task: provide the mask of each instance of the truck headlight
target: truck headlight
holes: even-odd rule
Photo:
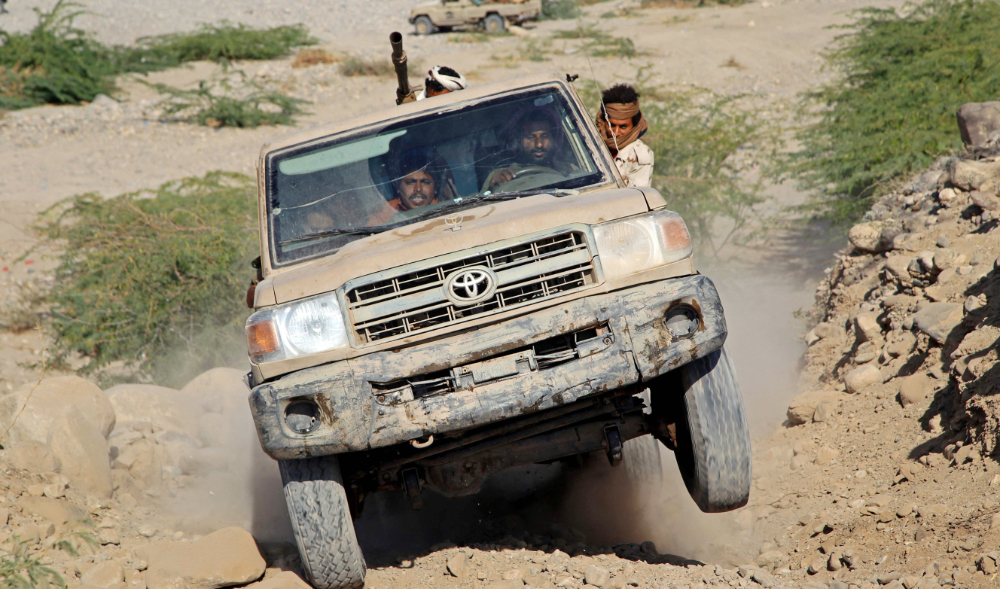
[[[248,351],[251,360],[256,363],[269,362],[327,351],[347,346],[348,342],[343,316],[335,293],[327,293],[287,304],[266,308],[251,315],[246,324]]]
[[[663,210],[635,216],[611,222],[593,226],[597,249],[605,276],[611,278],[632,274],[681,260],[691,255],[692,249],[690,234],[682,218],[677,213]]]

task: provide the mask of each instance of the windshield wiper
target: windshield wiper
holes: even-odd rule
[[[367,228],[349,229],[339,228],[327,230],[315,233],[308,234],[280,241],[278,245],[285,245],[295,243],[305,242],[317,240],[332,236],[343,235],[370,235],[382,232],[386,229],[382,227],[376,227],[374,228]]]
[[[404,224],[408,224],[417,221],[437,216],[444,212],[467,207],[477,203],[489,201],[500,201],[511,200],[522,197],[543,194],[550,194],[554,196],[564,196],[578,194],[578,191],[570,189],[550,189],[540,188],[529,190],[510,192],[498,192],[478,195],[470,197],[439,207],[420,215],[408,219]]]

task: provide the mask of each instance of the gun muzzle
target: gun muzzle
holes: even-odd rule
[[[411,93],[408,78],[407,57],[402,45],[403,38],[401,33],[393,31],[390,35],[390,42],[392,49],[392,55],[391,59],[394,67],[398,82],[397,95],[396,101],[397,105],[401,104],[404,98]]]

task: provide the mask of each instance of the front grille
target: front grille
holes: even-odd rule
[[[485,251],[466,257],[403,273],[351,288],[346,295],[350,318],[358,343],[362,345],[400,337],[451,324],[473,317],[493,313],[563,295],[588,287],[598,282],[586,235],[578,230]],[[457,270],[475,266],[485,266],[497,274],[497,289],[493,296],[472,306],[455,306],[444,294],[444,281]]]

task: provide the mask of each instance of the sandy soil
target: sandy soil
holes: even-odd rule
[[[615,495],[615,475],[607,470],[567,471],[562,467],[533,467],[497,477],[482,496],[457,500],[428,499],[425,511],[414,514],[400,497],[384,496],[368,505],[357,529],[370,559],[369,587],[505,587],[521,578],[533,587],[584,586],[591,565],[611,573],[606,587],[782,586],[786,587],[985,586],[995,581],[981,559],[997,547],[999,531],[990,527],[999,502],[1000,472],[992,460],[942,458],[948,444],[967,443],[962,429],[934,431],[929,421],[937,406],[934,397],[901,408],[890,381],[840,406],[826,419],[795,427],[781,426],[789,400],[804,387],[834,386],[857,356],[843,341],[803,357],[802,327],[790,313],[812,304],[818,283],[822,294],[835,287],[837,273],[865,260],[838,261],[831,279],[823,273],[839,243],[822,233],[783,232],[741,264],[700,258],[699,265],[719,283],[731,330],[730,341],[756,436],[754,489],[750,506],[735,513],[711,516],[698,513],[674,475],[659,496],[625,500]],[[554,41],[542,62],[512,59],[532,38],[541,43],[552,30],[576,26],[573,22],[540,22],[528,38],[506,37],[483,43],[462,32],[407,39],[411,59],[457,67],[476,84],[551,69],[594,75],[604,84],[631,77],[648,63],[654,80],[666,86],[698,85],[722,93],[746,93],[779,117],[797,94],[828,78],[818,55],[838,33],[828,27],[845,22],[845,12],[872,3],[838,0],[826,2],[759,2],[735,8],[660,9],[612,19],[597,18],[611,3],[589,7],[589,19],[615,35],[632,35],[643,54],[631,60],[587,59]],[[116,104],[31,109],[0,118],[0,200],[5,224],[0,228],[0,289],[49,273],[48,250],[25,229],[38,211],[83,190],[111,195],[217,169],[251,173],[261,143],[293,129],[215,130],[156,121],[153,95],[145,86],[125,79]],[[210,5],[212,17],[256,24],[311,22],[325,49],[342,53],[387,54],[384,38],[395,28],[408,28],[394,12],[409,4],[394,0],[360,11],[329,3],[287,12],[245,2]],[[286,59],[264,64],[239,64],[250,73],[315,103],[297,129],[392,106],[393,83],[391,79],[343,78],[332,65],[292,71]],[[90,5],[118,21],[83,20],[110,43],[192,26],[198,17],[163,18],[190,7],[182,4],[141,7],[126,15],[125,2],[95,1]],[[39,357],[43,340],[30,333],[0,333],[0,387],[14,387],[37,377],[38,371],[15,364]],[[122,535],[124,552],[148,540],[137,531],[142,522],[158,517],[155,499],[146,506],[109,505],[102,508]],[[215,71],[209,64],[152,75],[151,80],[189,86]],[[820,307],[838,317],[863,304],[861,287],[847,299]],[[975,230],[950,217],[956,225],[927,232],[928,248],[942,231],[955,238]],[[14,2],[9,22],[24,27],[31,2]],[[285,546],[268,563],[296,571],[295,558]],[[796,203],[803,195],[788,186],[774,188],[777,203]],[[999,252],[995,237],[982,234],[982,248],[990,264]],[[447,564],[462,555],[467,566],[456,576]],[[928,364],[919,374],[947,380]],[[17,479],[8,487],[22,490],[32,481]],[[330,24],[339,18],[348,35]],[[723,67],[732,58],[744,68]],[[806,378],[800,383],[800,370],[807,360]],[[569,556],[550,556],[557,547]]]

